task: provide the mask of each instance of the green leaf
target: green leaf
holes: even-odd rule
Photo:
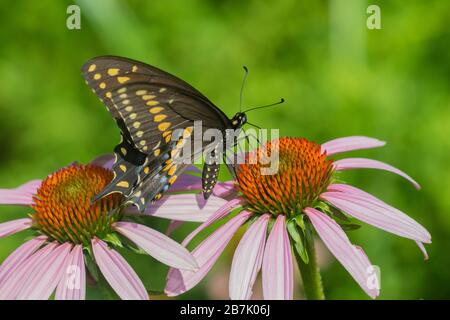
[[[269,219],[268,224],[267,230],[267,234],[270,234],[271,231],[274,223],[275,221],[275,219]]]
[[[132,242],[128,239],[127,238],[123,238],[122,241],[123,248],[124,248],[133,252],[137,254],[148,255],[144,250],[137,246]]]
[[[324,202],[321,201],[319,202],[315,205],[316,210],[317,209],[318,209],[323,212],[330,212],[330,207]]]
[[[334,217],[344,221],[349,222],[351,221],[346,215],[339,210],[334,208],[331,208],[331,212]]]
[[[303,240],[294,243],[294,247],[297,252],[301,258],[304,263],[307,264],[309,263],[309,257],[306,249],[303,243]]]
[[[163,295],[165,294],[163,290],[150,290],[152,289],[148,290],[147,289],[147,293],[150,295]]]
[[[115,233],[109,233],[102,239],[105,241],[109,243],[110,243],[115,246],[120,247],[122,248],[123,246],[122,242],[118,235]]]
[[[144,250],[139,247],[129,244],[124,244],[124,247],[129,250],[137,254],[145,255],[149,255]]]
[[[357,230],[358,229],[362,226],[361,225],[349,223],[350,224],[340,224],[341,228],[345,231]]]
[[[298,226],[299,226],[303,233],[305,229],[304,217],[303,213],[302,215],[300,215],[292,219],[293,220],[295,221]]]
[[[247,219],[246,226],[247,224],[247,229],[258,219],[259,219],[260,216],[258,215],[253,215],[248,221]]]
[[[287,229],[291,237],[294,241],[295,242],[301,242],[301,238],[298,231],[297,226],[297,225],[294,219],[291,220],[287,222]]]
[[[294,249],[295,249],[305,264],[309,263],[309,258],[308,254],[304,245],[304,238],[302,235],[303,229],[300,233],[300,230],[298,228],[298,221],[302,221],[300,225],[304,226],[303,219],[301,218],[298,219],[294,218],[287,222],[287,228],[288,232],[294,243],[293,244]]]
[[[99,272],[98,267],[92,257],[91,250],[88,246],[87,248],[88,254],[84,255],[85,259],[85,263],[87,270],[92,277],[93,277],[96,282],[99,282]]]

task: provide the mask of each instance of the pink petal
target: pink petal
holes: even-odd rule
[[[76,245],[72,250],[68,258],[63,270],[63,275],[57,287],[55,297],[56,300],[85,300],[86,290],[86,274],[85,269],[83,252],[82,245]]]
[[[186,173],[200,173],[202,172],[197,166],[193,165],[188,165],[183,172]]]
[[[42,180],[32,180],[14,189],[0,189],[0,204],[18,205],[25,206],[31,206],[34,202],[33,197],[36,193],[41,184]]]
[[[372,138],[363,136],[352,136],[348,137],[345,137],[332,140],[322,144],[322,152],[326,152],[328,156],[334,154],[339,153],[356,150],[374,148],[384,146],[386,143],[377,139]]]
[[[372,266],[367,257],[361,249],[351,244],[346,234],[336,222],[325,214],[313,208],[306,208],[305,212],[309,218],[318,234],[330,251],[369,296],[373,298],[377,297],[379,294],[379,285],[371,287],[370,277],[376,277],[376,284],[379,284],[377,274],[372,272]]]
[[[174,192],[197,191],[202,191],[202,178],[198,176],[187,174],[185,170],[185,173],[178,178],[174,184],[170,187],[169,192]],[[223,198],[237,193],[235,186],[235,181],[228,181],[226,182],[218,182],[213,190],[213,195]]]
[[[202,190],[202,181],[201,177],[187,174],[182,174],[169,189],[168,191],[171,192],[181,192],[197,190]]]
[[[431,243],[431,236],[428,231],[414,220],[399,210],[388,205],[380,200],[373,197],[359,194],[354,194],[339,192],[325,192],[320,197],[334,206],[352,216],[362,221],[384,230],[400,236],[426,243]]]
[[[258,273],[261,267],[266,238],[267,226],[270,217],[268,214],[264,214],[255,222],[250,226],[242,238],[237,247],[233,258],[230,275],[229,284],[229,294],[231,299],[236,300],[249,300],[252,294],[252,289]]]
[[[236,187],[236,182],[233,180],[230,181],[222,182],[217,183],[213,190],[213,194],[218,197],[224,198],[231,197],[235,197],[238,193],[238,191]]]
[[[148,300],[148,295],[143,284],[135,272],[122,256],[114,250],[109,248],[102,240],[95,238],[92,241],[92,247],[95,259],[103,275],[114,290],[123,300]]]
[[[47,237],[43,236],[39,236],[26,242],[19,247],[4,260],[0,267],[0,285],[3,280],[7,278],[11,273],[15,272],[15,269],[30,256],[46,241]]]
[[[198,268],[196,261],[186,248],[182,246],[178,243],[165,235],[157,231],[140,224],[128,222],[117,222],[113,224],[113,228],[136,244],[150,255],[159,261],[174,268],[193,270]]]
[[[115,160],[115,156],[112,154],[105,154],[101,155],[92,160],[90,163],[91,164],[103,167],[107,169],[111,169],[113,165]]]
[[[247,211],[243,211],[219,228],[195,248],[192,253],[200,267],[201,268],[195,271],[180,270],[171,268],[168,274],[168,278],[165,291],[168,296],[175,296],[183,293],[189,290],[199,283],[209,271],[217,260],[235,233],[244,222],[253,214]]]
[[[28,280],[30,279],[34,272],[37,272],[37,267],[41,265],[43,261],[45,261],[49,255],[49,254],[59,245],[55,242],[49,244],[38,250],[21,263],[14,271],[9,273],[8,277],[6,277],[0,285],[0,300],[7,300],[16,299],[17,295],[24,286],[28,284]]]
[[[26,284],[18,294],[16,299],[23,300],[47,300],[55,289],[58,283],[63,276],[72,245],[68,243],[64,243],[55,248],[32,272]]]
[[[32,224],[32,220],[29,218],[23,218],[21,219],[13,220],[3,223],[0,224],[0,238],[8,236],[16,233],[26,229],[30,228]]]
[[[168,219],[181,221],[204,222],[215,212],[228,201],[211,195],[207,202],[203,199],[203,195],[199,194],[176,194],[172,195],[163,196],[160,200],[153,204],[148,206],[144,214]],[[139,214],[139,211],[133,206],[125,209],[125,214]]]
[[[293,300],[293,265],[291,248],[288,234],[286,230],[285,216],[279,214],[268,237],[264,253],[262,265],[262,282],[264,299],[269,300]]]
[[[356,195],[365,196],[373,200],[383,202],[380,200],[374,196],[360,189],[350,185],[344,184],[330,184],[327,189],[327,191],[335,191],[347,193]]]
[[[193,231],[183,240],[182,244],[183,246],[187,246],[190,241],[199,233],[206,228],[216,221],[224,217],[230,213],[232,211],[243,204],[244,203],[242,199],[238,198],[225,203],[222,207],[218,208],[218,210],[212,215],[208,218],[209,219],[199,226]]]
[[[424,256],[424,260],[428,260],[429,258],[428,254],[425,247],[422,242],[418,241],[415,241],[419,248],[422,252]]]
[[[366,168],[377,169],[388,171],[399,175],[403,177],[409,181],[414,185],[416,189],[421,189],[420,185],[413,179],[408,175],[402,171],[392,166],[382,162],[375,160],[363,158],[347,158],[345,159],[338,160],[334,162],[335,170],[340,171],[350,169]]]

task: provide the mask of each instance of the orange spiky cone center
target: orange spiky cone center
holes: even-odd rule
[[[330,182],[333,171],[332,161],[327,159],[326,154],[321,152],[321,146],[304,138],[291,138],[285,137],[270,142],[248,155],[246,163],[237,166],[237,177],[238,187],[248,204],[248,209],[257,213],[270,213],[274,215],[283,214],[289,217],[302,213],[303,209],[309,206],[313,206],[321,193],[325,191]],[[269,168],[274,169],[271,173]]]
[[[33,208],[35,212],[32,216],[34,226],[44,234],[60,242],[70,242],[78,244],[88,244],[93,236],[101,236],[108,231],[111,224],[118,215],[112,214],[119,206],[122,198],[121,194],[111,194],[91,204],[91,198],[102,190],[113,179],[113,173],[109,170],[99,166],[74,164],[49,175],[42,183],[35,196]]]

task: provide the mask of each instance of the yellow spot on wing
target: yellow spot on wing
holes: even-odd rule
[[[130,114],[129,118],[133,120],[134,119],[138,116],[137,115],[136,113],[131,113],[133,114]]]
[[[124,109],[128,112],[131,112],[133,110],[133,106],[128,106]]]
[[[123,93],[127,91],[127,88],[125,87],[121,88],[116,92],[120,93]]]
[[[171,123],[169,122],[164,122],[158,125],[158,129],[161,131],[166,131],[171,125]]]
[[[177,177],[178,176],[174,175],[168,180],[169,184],[172,184],[176,181]]]
[[[145,103],[149,106],[154,106],[158,105],[158,101],[154,100],[150,100]]]
[[[172,166],[168,172],[168,173],[171,177],[175,172],[177,168],[176,166]]]
[[[105,89],[106,88],[106,84],[107,83],[103,82],[99,84],[99,86],[101,89]]]
[[[147,93],[147,90],[137,90],[136,93],[136,95],[141,96],[139,95],[143,95]]]
[[[100,73],[96,73],[94,76],[94,80],[99,80],[101,78],[101,74]]]
[[[145,167],[144,169],[144,173],[147,174],[150,172],[150,168],[149,167]]]
[[[96,70],[96,65],[95,64],[91,64],[88,69],[88,72],[92,72]]]
[[[141,146],[143,146],[147,143],[146,142],[145,140],[141,140],[140,143]]]
[[[119,69],[117,68],[109,68],[108,71],[107,71],[110,76],[115,76],[119,73]]]
[[[175,156],[179,153],[179,149],[173,149],[171,152],[171,158],[175,158]]]
[[[168,89],[164,88],[161,88],[160,87],[159,92],[162,93]]]
[[[165,139],[166,143],[167,143],[171,140],[172,136],[170,134],[166,136]]]
[[[129,187],[129,183],[126,181],[121,181],[115,185],[119,187],[127,188]]]
[[[112,97],[112,93],[110,92],[108,92],[105,94],[107,98],[111,98]]]
[[[156,149],[154,152],[155,157],[156,156],[159,156],[160,152],[161,152],[160,149]]]
[[[183,132],[183,138],[187,138],[188,137],[192,134],[193,128],[194,127],[187,127]]]
[[[138,68],[136,65],[133,65],[132,70],[132,72],[137,72]]]
[[[121,149],[120,149],[122,154],[125,156],[127,154],[127,150],[126,149],[122,147]]]
[[[167,116],[163,114],[158,114],[160,115],[156,115],[154,118],[155,123],[156,122],[160,122],[166,118]]]
[[[134,122],[133,125],[133,127],[137,129],[138,128],[140,127],[141,123],[139,122]]]
[[[118,82],[120,83],[124,83],[130,80],[130,78],[125,76],[121,76],[123,77],[117,77]]]
[[[137,131],[136,134],[137,137],[142,137],[143,135],[143,131]]]
[[[155,107],[153,108],[152,108],[148,111],[153,114],[154,114],[158,113],[163,110],[165,109],[162,107]]]
[[[177,142],[176,147],[179,148],[180,148],[185,144],[186,140],[185,139],[181,139]]]
[[[148,100],[153,99],[157,96],[153,95],[143,95],[142,98],[144,100]]]
[[[122,171],[125,172],[126,172],[127,169],[125,165],[121,165],[119,166]]]

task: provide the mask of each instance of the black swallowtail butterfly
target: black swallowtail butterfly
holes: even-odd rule
[[[139,210],[143,211],[149,201],[156,201],[174,182],[187,165],[173,163],[173,157],[182,144],[183,139],[194,135],[194,121],[202,120],[203,129],[213,128],[222,131],[224,135],[227,129],[240,129],[247,121],[245,113],[239,112],[231,120],[204,95],[184,81],[155,67],[123,57],[104,56],[90,59],[82,68],[82,73],[87,83],[104,104],[115,119],[121,131],[122,141],[113,149],[116,157],[113,167],[114,179],[92,200],[94,201],[116,191],[126,196],[126,203],[131,203],[137,206]],[[202,175],[202,186],[205,199],[209,197],[215,185],[219,171],[219,155],[212,150],[209,159],[205,159]],[[183,129],[181,137],[172,137],[174,129]],[[202,144],[202,151],[206,145]]]

